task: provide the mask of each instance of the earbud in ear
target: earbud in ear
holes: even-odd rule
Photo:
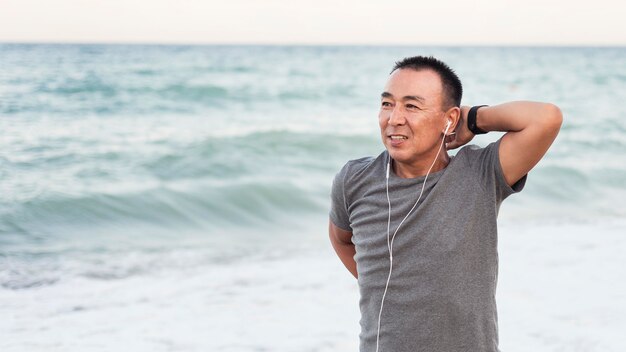
[[[448,130],[450,127],[452,123],[452,122],[449,118],[446,125],[446,128],[444,134],[447,134]]]

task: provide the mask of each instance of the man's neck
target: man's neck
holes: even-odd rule
[[[395,161],[397,160],[392,160],[392,168],[394,172],[398,177],[403,178],[414,178],[424,176],[428,173],[428,171],[432,164],[432,158],[425,158],[424,159],[422,159],[426,161],[417,165],[406,164]],[[447,153],[446,150],[442,150],[438,155],[437,159],[431,169],[430,174],[437,172],[445,168],[450,163],[450,158]],[[429,160],[425,160],[426,159],[431,159]]]

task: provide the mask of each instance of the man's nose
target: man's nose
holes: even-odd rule
[[[403,113],[400,108],[396,107],[394,107],[394,109],[390,112],[389,119],[388,123],[392,125],[403,125],[406,121],[404,116]]]

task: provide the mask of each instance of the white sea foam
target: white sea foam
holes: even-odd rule
[[[356,350],[358,346],[358,290],[356,281],[341,264],[323,234],[304,248],[289,250],[278,247],[221,263],[201,261],[203,248],[164,257],[160,269],[120,279],[108,279],[80,276],[52,285],[22,290],[0,289],[0,313],[5,319],[0,320],[0,348],[4,351],[99,351],[122,350],[145,351],[337,351]],[[506,225],[501,227],[499,237],[500,268],[497,301],[499,309],[500,344],[502,351],[583,351],[616,352],[624,350],[623,333],[626,328],[626,290],[623,254],[626,250],[626,222],[614,222],[604,224],[534,225],[522,226]]]

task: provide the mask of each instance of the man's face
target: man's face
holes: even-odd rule
[[[441,79],[437,73],[428,69],[418,71],[411,69],[398,69],[391,74],[382,94],[379,116],[379,122],[383,143],[393,159],[399,162],[415,166],[417,161],[434,158],[441,144],[442,134],[446,127],[445,113],[442,109],[443,92]],[[403,136],[393,138],[390,136]]]

